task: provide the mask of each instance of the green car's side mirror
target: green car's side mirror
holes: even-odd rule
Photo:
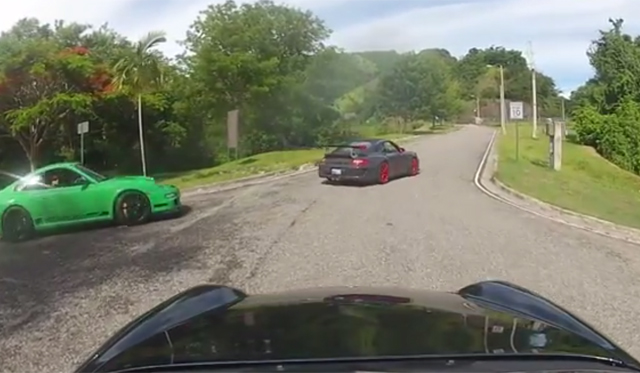
[[[74,182],[75,185],[87,187],[90,183],[91,182],[87,179],[83,177],[78,177]]]

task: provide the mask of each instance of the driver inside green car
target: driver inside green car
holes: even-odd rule
[[[51,179],[51,181],[50,186],[55,188],[56,187],[59,185],[59,179],[57,175],[53,175]]]

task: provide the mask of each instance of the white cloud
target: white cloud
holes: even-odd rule
[[[132,2],[128,0],[113,0],[98,2],[82,2],[75,0],[57,0],[53,1],[37,0],[20,0],[6,6],[0,14],[0,29],[5,30],[14,25],[19,19],[27,17],[32,17],[51,22],[56,19],[75,20],[86,22],[101,23],[106,20],[116,18],[120,12],[126,11],[127,6]]]
[[[121,30],[124,34],[136,40],[144,35],[151,30],[161,30],[167,32],[168,43],[162,47],[163,52],[170,56],[174,56],[183,50],[177,43],[185,38],[186,33],[191,24],[197,19],[199,12],[207,8],[208,5],[222,2],[223,1],[200,0],[188,0],[190,1],[170,0],[171,5],[158,12],[154,12],[152,17],[146,21],[131,25]]]
[[[71,22],[87,23],[97,25],[108,23],[119,32],[135,40],[143,36],[151,30],[162,30],[167,33],[169,41],[162,49],[165,53],[172,56],[182,51],[176,42],[184,39],[186,31],[201,11],[213,4],[221,3],[225,0],[155,0],[155,7],[153,1],[137,0],[108,0],[95,2],[74,0],[20,0],[5,8],[0,13],[0,30],[7,30],[21,18],[34,17],[42,21],[51,23],[56,20],[61,19]],[[290,0],[285,3],[305,9],[317,10],[342,4],[345,0]],[[367,0],[346,0],[353,3]],[[239,0],[241,4],[252,0]]]
[[[585,52],[591,40],[597,36],[597,29],[608,27],[607,19],[640,13],[640,0],[453,0],[449,1],[435,0],[414,1],[390,0],[282,0],[288,4],[321,12],[335,31],[331,41],[350,50],[379,49],[391,49],[404,50],[443,47],[460,56],[472,47],[484,47],[494,44],[525,51],[528,40],[533,43],[536,64],[540,69],[558,80],[563,89],[569,90],[591,75]],[[176,41],[183,39],[187,28],[207,5],[223,0],[109,0],[94,2],[83,2],[76,0],[20,0],[0,11],[0,29],[8,29],[20,18],[30,16],[49,22],[58,19],[96,24],[108,23],[126,36],[136,39],[151,30],[165,30],[170,40],[162,49],[171,56],[181,51]],[[369,11],[384,2],[385,8],[396,7],[396,11],[376,18],[359,16],[358,11],[365,5]],[[340,27],[332,25],[332,15],[342,18],[353,13],[353,24]],[[631,32],[640,32],[640,22],[629,18],[627,28]]]
[[[22,0],[14,3],[0,14],[0,29],[5,30],[11,27],[18,20],[25,17],[35,17],[42,21],[51,23],[58,19],[73,22],[87,23],[97,25],[108,23],[119,32],[135,40],[143,36],[151,30],[162,30],[167,32],[169,41],[162,49],[171,56],[181,51],[176,42],[183,39],[189,25],[196,19],[198,12],[204,9],[210,4],[222,1],[198,0],[157,0],[160,6],[143,9],[144,6],[149,7],[152,3],[147,1],[135,0],[108,0],[95,2],[72,0]]]

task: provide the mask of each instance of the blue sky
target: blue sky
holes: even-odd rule
[[[627,18],[627,31],[640,34],[640,21],[634,21],[629,15],[640,15],[640,0],[634,0],[376,0],[288,0],[283,3],[311,10],[323,19],[334,32],[330,41],[348,50],[383,50],[394,49],[402,51],[439,47],[448,49],[456,56],[463,55],[469,48],[496,45],[526,51],[528,42],[533,44],[533,61],[538,69],[553,77],[563,91],[570,92],[592,75],[585,53],[592,39],[597,37],[599,29],[606,28],[608,18]],[[181,51],[176,41],[182,39],[189,25],[206,6],[221,1],[203,0],[104,0],[97,2],[74,0],[22,0],[6,7],[0,15],[0,29],[7,29],[20,18],[30,16],[49,21],[60,19],[97,24],[108,23],[120,32],[132,38],[138,38],[150,30],[165,30],[171,40],[162,49],[172,55]]]

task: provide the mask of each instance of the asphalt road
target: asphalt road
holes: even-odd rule
[[[484,279],[505,279],[533,289],[568,307],[619,342],[632,353],[640,357],[640,256],[637,247],[558,225],[490,199],[475,188],[472,178],[492,133],[489,129],[472,126],[453,133],[426,138],[409,146],[421,155],[423,172],[418,177],[396,180],[387,185],[360,188],[323,185],[314,173],[221,194],[202,195],[187,201],[194,210],[184,217],[134,228],[107,228],[48,237],[22,245],[0,247],[0,369],[4,372],[69,371],[107,336],[150,307],[184,289],[205,282],[229,284],[253,293],[323,285],[378,285],[450,290]]]

